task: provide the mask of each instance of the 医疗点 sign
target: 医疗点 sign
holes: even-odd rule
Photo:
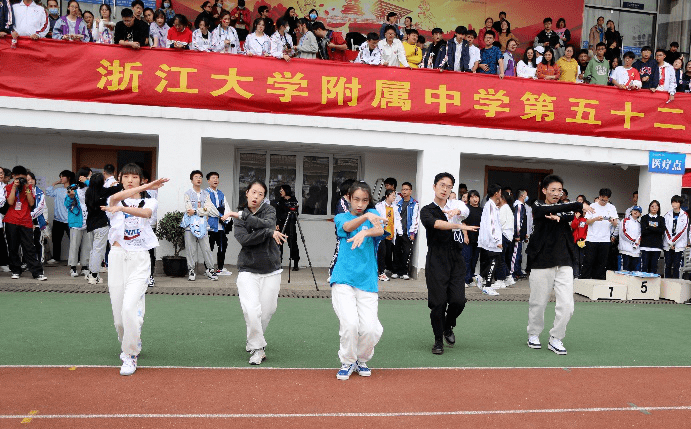
[[[650,151],[649,154],[649,167],[648,165],[649,172],[657,173],[674,174],[684,175],[685,169],[685,162],[686,154]]]

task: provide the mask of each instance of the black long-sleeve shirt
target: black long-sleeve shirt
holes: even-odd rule
[[[659,215],[653,218],[648,214],[641,217],[641,240],[640,247],[644,247],[658,249],[662,249],[663,245],[663,238],[666,228],[664,218]]]
[[[574,258],[574,244],[570,224],[574,217],[574,212],[583,210],[583,204],[578,202],[567,203],[547,204],[543,202],[536,202],[533,206],[534,229],[527,251],[529,258],[529,267],[533,269],[542,269],[563,266],[572,266]],[[560,216],[559,222],[545,217],[552,214]]]

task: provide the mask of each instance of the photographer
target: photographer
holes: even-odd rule
[[[32,206],[36,203],[33,187],[27,183],[27,170],[22,166],[15,166],[12,171],[14,181],[7,185],[5,189],[7,197],[7,212],[4,219],[10,261],[9,265],[12,272],[12,279],[18,279],[22,271],[19,250],[20,246],[29,269],[35,280],[44,281],[48,279],[43,273],[43,268],[37,256],[33,240],[33,223],[31,215]]]
[[[299,271],[298,263],[300,258],[297,238],[296,223],[299,205],[297,199],[293,196],[291,187],[288,185],[281,185],[280,190],[280,197],[276,203],[276,211],[277,221],[276,230],[283,232],[287,237],[287,241],[290,248],[290,257],[294,262],[293,271]],[[283,255],[283,245],[280,246],[281,254],[281,260]],[[295,215],[288,215],[292,212]]]

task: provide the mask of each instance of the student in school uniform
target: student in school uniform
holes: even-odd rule
[[[182,225],[185,229],[185,245],[189,274],[188,281],[195,281],[196,277],[195,268],[197,260],[197,245],[201,250],[202,256],[204,260],[205,268],[205,276],[212,281],[217,281],[218,277],[215,271],[209,242],[208,229],[208,217],[218,216],[218,211],[212,202],[208,192],[201,188],[203,176],[202,171],[195,170],[190,173],[190,179],[192,183],[192,188],[185,192],[184,197],[186,215],[183,219]]]
[[[377,238],[385,234],[381,223],[387,219],[379,215],[373,208],[371,188],[363,181],[352,183],[348,193],[350,200],[350,211],[336,216],[334,221],[339,241],[339,254],[330,279],[332,290],[332,304],[339,321],[340,346],[338,355],[342,365],[337,374],[337,379],[346,381],[355,370],[361,376],[371,376],[371,371],[367,364],[374,354],[374,349],[384,330],[378,318],[378,289],[376,244]]]
[[[624,219],[621,223],[619,231],[619,250],[622,260],[622,270],[627,271],[636,271],[640,261],[641,228],[640,219],[642,209],[637,205],[631,208],[630,215]]]
[[[682,196],[676,195],[671,198],[672,209],[664,215],[664,220],[666,229],[663,243],[663,247],[665,252],[665,278],[679,278],[679,271],[684,249],[686,248],[688,241],[688,215],[680,208],[683,201]]]
[[[145,310],[145,296],[150,269],[149,249],[159,246],[158,241],[148,221],[158,204],[155,199],[146,197],[146,190],[155,190],[163,186],[167,179],[162,179],[142,185],[143,171],[137,164],[128,164],[121,170],[123,190],[111,196],[106,206],[100,208],[107,212],[110,219],[109,241],[111,246],[109,257],[108,284],[115,326],[121,348],[120,357],[123,363],[119,373],[124,376],[132,375],[136,371],[139,355],[142,347],[141,334]]]

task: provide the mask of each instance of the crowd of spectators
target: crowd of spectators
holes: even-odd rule
[[[543,18],[544,28],[531,40],[520,41],[512,32],[506,12],[500,12],[498,21],[488,16],[479,32],[459,25],[450,40],[445,40],[443,29],[432,29],[432,40],[426,41],[416,28],[411,17],[404,17],[404,26],[399,26],[400,18],[395,12],[389,12],[378,33],[346,35],[326,28],[316,9],[310,10],[307,16],[300,18],[292,6],[274,23],[269,6],[261,5],[255,18],[242,0],[230,10],[225,9],[222,0],[204,2],[194,20],[176,12],[171,0],[162,0],[157,10],[146,8],[142,0],[132,0],[131,7],[121,9],[119,22],[108,4],[101,4],[98,18],[88,11],[82,12],[77,0],[69,0],[66,15],[61,16],[57,0],[48,0],[45,8],[29,0],[24,0],[11,6],[8,0],[4,0],[5,7],[0,10],[0,36],[28,36],[35,39],[45,37],[61,40],[123,45],[133,49],[150,48],[166,48],[272,57],[289,61],[292,57],[340,61],[395,67],[424,68],[526,78],[606,85],[628,90],[643,89],[668,93],[671,101],[676,92],[690,92],[691,64],[679,51],[679,43],[673,42],[667,50],[642,46],[639,58],[631,51],[622,52],[622,36],[612,21],[599,17],[588,33],[588,49],[579,49],[570,43],[572,38],[564,18],[559,18],[554,27],[552,18]],[[523,56],[515,53],[520,46]]]

